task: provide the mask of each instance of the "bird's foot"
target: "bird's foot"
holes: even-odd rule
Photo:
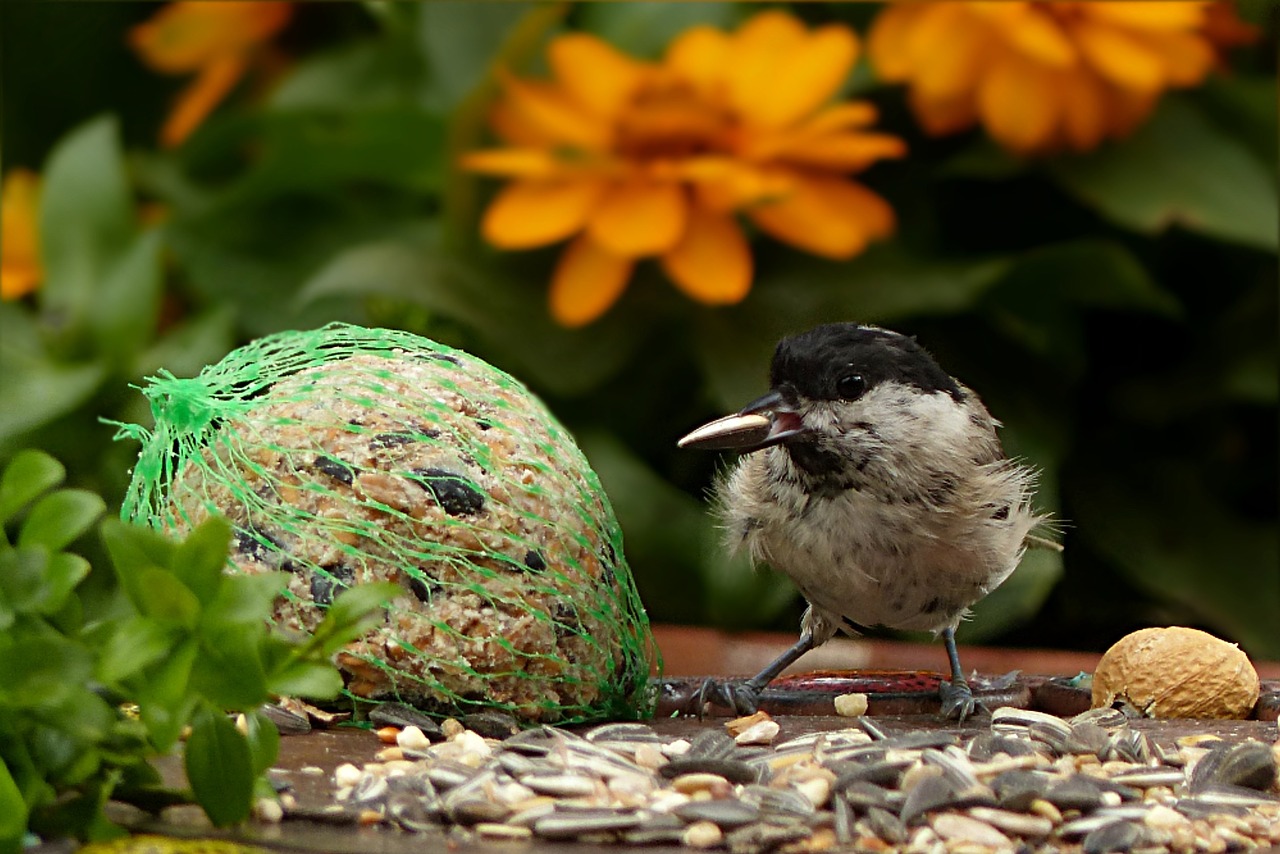
[[[966,681],[959,680],[941,682],[939,689],[942,716],[963,723],[968,718],[977,713],[989,714],[987,707],[973,696],[972,690]]]
[[[708,678],[693,696],[692,708],[688,712],[702,718],[709,705],[726,707],[740,715],[749,715],[757,710],[761,692],[748,681],[724,681]]]

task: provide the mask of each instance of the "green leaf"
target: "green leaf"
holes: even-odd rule
[[[958,313],[973,307],[1012,265],[1009,256],[966,260],[938,260],[915,257],[904,247],[894,242],[874,247],[853,261],[839,263],[789,254],[785,264],[763,269],[748,299],[738,306],[701,313],[694,344],[715,404],[724,411],[733,411],[765,390],[767,369],[775,343],[784,335],[829,319],[855,318],[861,322],[887,323],[904,317]]]
[[[288,574],[284,572],[269,572],[253,575],[232,575],[223,577],[215,599],[205,609],[204,618],[206,625],[222,628],[264,624],[270,617],[275,599],[288,587]]]
[[[584,4],[581,9],[580,28],[592,33],[633,56],[648,58],[658,58],[674,38],[693,26],[706,25],[721,29],[732,29],[744,14],[735,4],[716,2],[612,2],[595,4]]]
[[[15,454],[0,477],[0,523],[6,522],[41,494],[63,482],[66,473],[65,468],[59,461],[43,451],[27,448]]]
[[[170,565],[177,546],[174,542],[158,532],[114,518],[106,518],[101,525],[101,535],[122,588],[135,607],[141,610],[145,593],[143,589],[142,574],[149,569]]]
[[[348,44],[310,56],[293,68],[288,75],[271,93],[267,102],[268,109],[274,111],[330,109],[359,110],[411,102],[416,98],[416,88],[421,85],[422,71],[420,58],[393,39]]]
[[[174,630],[146,617],[137,615],[114,623],[112,631],[102,646],[97,665],[97,678],[107,685],[116,685],[167,656],[175,642]]]
[[[231,305],[220,303],[200,313],[186,318],[138,356],[132,372],[133,376],[154,376],[162,367],[180,378],[196,376],[203,368],[220,360],[234,345],[234,309]]]
[[[1158,234],[1175,224],[1205,235],[1275,252],[1280,242],[1280,207],[1273,173],[1242,144],[1215,125],[1186,99],[1167,95],[1150,121],[1126,140],[1109,144],[1085,155],[1055,159],[1047,168],[1062,187],[1119,225],[1147,234]]]
[[[1081,240],[1040,247],[1022,255],[984,299],[984,306],[1008,336],[1062,368],[1067,375],[1079,375],[1084,369],[1088,351],[1083,308],[1143,312],[1172,317],[1180,315],[1180,302],[1162,289],[1129,250],[1119,243],[1101,240]]]
[[[253,764],[249,744],[225,715],[206,706],[198,712],[192,724],[192,730],[185,747],[184,766],[195,798],[215,826],[224,827],[244,821],[250,814],[254,781]]]
[[[1194,618],[1239,643],[1256,659],[1280,658],[1280,599],[1272,593],[1280,587],[1280,549],[1273,521],[1250,521],[1237,516],[1207,486],[1207,476],[1183,460],[1149,460],[1141,469],[1082,472],[1069,482],[1074,499],[1070,505],[1081,536],[1107,558],[1129,581],[1160,600],[1177,602]]]
[[[490,309],[478,302],[470,295],[484,287],[465,266],[431,249],[433,229],[425,224],[406,238],[378,239],[349,248],[337,253],[302,286],[297,295],[297,305],[304,306],[337,296],[388,297],[409,301],[471,325],[482,324]]]
[[[95,493],[77,489],[62,489],[46,495],[34,505],[21,527],[17,541],[19,546],[43,545],[52,552],[58,551],[85,533],[105,513],[106,505],[102,498]]]
[[[147,669],[129,680],[140,708],[141,718],[155,749],[164,753],[176,742],[195,705],[196,699],[189,690],[190,676],[199,648],[196,638],[188,638],[175,647],[153,667]]]
[[[414,104],[367,106],[357,111],[314,109],[271,112],[262,115],[253,144],[259,149],[251,170],[215,202],[220,205],[238,205],[257,200],[270,201],[292,192],[306,191],[335,192],[352,183],[381,183],[405,190],[429,193],[440,186],[444,128],[442,119]]]
[[[625,365],[639,344],[644,324],[615,312],[585,329],[568,330],[552,322],[546,307],[545,288],[529,283],[525,267],[508,269],[446,254],[440,247],[434,222],[420,222],[404,229],[401,235],[379,238],[337,254],[303,285],[298,295],[298,307],[324,311],[333,297],[384,297],[422,307],[432,314],[465,324],[480,339],[474,349],[482,350],[485,358],[556,394],[576,395],[599,385]]]
[[[31,431],[69,412],[89,400],[107,376],[107,365],[99,363],[72,364],[59,361],[47,352],[36,325],[23,306],[8,302],[0,302],[0,374],[4,379],[0,384],[0,447]]]
[[[51,555],[45,567],[44,576],[44,594],[36,604],[38,611],[43,614],[51,616],[62,610],[75,587],[89,574],[92,565],[78,554],[59,552]]]
[[[213,602],[223,581],[223,570],[227,562],[233,527],[223,516],[212,516],[193,531],[177,546],[170,563],[174,576],[191,591],[202,606],[207,606]]]
[[[945,177],[954,177],[993,181],[1007,180],[1022,174],[1028,170],[1030,163],[1027,159],[1018,157],[1008,152],[988,136],[978,136],[969,144],[941,164],[937,173]]]
[[[92,672],[92,653],[87,649],[57,634],[52,633],[39,637],[21,637],[7,647],[0,659],[0,707],[35,709],[46,709],[56,706],[73,693],[80,690]]]
[[[101,532],[123,590],[139,613],[162,623],[194,629],[201,612],[200,600],[171,570],[179,546],[160,533],[124,522],[110,517],[102,525]]]
[[[221,202],[198,215],[176,216],[167,229],[171,249],[196,290],[211,303],[235,306],[243,334],[258,335],[286,328],[305,328],[332,320],[331,311],[302,314],[292,304],[298,286],[345,247],[386,234],[399,223],[410,198],[387,193],[361,194],[334,187],[326,194],[290,195],[240,204]],[[346,318],[357,321],[361,318],[359,306],[344,306]]]
[[[161,232],[155,228],[140,234],[104,276],[96,290],[93,308],[88,320],[95,342],[96,352],[103,354],[114,366],[127,366],[135,356],[153,337],[158,317],[163,281],[161,259]]]
[[[135,228],[135,217],[125,172],[116,118],[103,115],[75,129],[54,148],[44,168],[40,218],[41,250],[46,275],[40,296],[43,309],[59,318],[65,329],[76,330],[86,328],[99,305],[99,288],[124,248],[130,246]]]
[[[46,548],[39,546],[0,550],[0,592],[7,607],[18,613],[36,612],[52,591],[46,577],[46,572],[51,556]]]
[[[334,667],[327,663],[311,661],[294,661],[270,676],[268,684],[272,693],[282,696],[302,697],[312,699],[331,699],[337,696],[343,687],[342,677]]]
[[[231,710],[243,710],[255,708],[268,700],[269,696],[260,650],[261,642],[266,636],[265,626],[256,626],[248,632],[236,625],[230,631],[208,632],[192,671],[192,687],[216,707]]]
[[[547,14],[544,8],[540,13],[537,6],[520,3],[487,3],[479,4],[447,2],[419,5],[417,39],[427,67],[431,101],[440,106],[451,108],[482,82],[489,73],[490,65],[525,17],[530,13]]]
[[[403,589],[391,582],[358,584],[341,592],[327,610],[323,620],[314,631],[313,638],[326,655],[335,653],[343,646],[360,636],[366,630],[382,618],[381,608],[388,602],[403,594]]]
[[[1275,74],[1253,75],[1235,70],[1229,75],[1210,75],[1195,92],[1197,101],[1217,124],[1250,147],[1254,155],[1265,163],[1274,161],[1275,155],[1279,118],[1277,111],[1277,80]]]
[[[147,567],[140,570],[137,575],[137,599],[133,602],[142,615],[161,623],[191,629],[195,627],[200,617],[201,607],[199,600],[168,568]]]
[[[258,710],[251,710],[245,713],[247,728],[246,736],[250,750],[253,774],[257,776],[266,772],[275,762],[279,752],[280,732],[273,722]]]
[[[17,785],[6,763],[0,759],[0,851],[16,851],[20,849],[21,840],[27,825],[27,806]]]

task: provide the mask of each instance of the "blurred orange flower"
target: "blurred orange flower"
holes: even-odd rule
[[[712,305],[738,302],[748,293],[753,275],[751,251],[736,215],[742,213],[769,235],[813,254],[847,260],[894,229],[894,212],[882,198],[843,175],[860,171],[879,159],[903,156],[905,149],[899,138],[866,130],[877,118],[871,104],[849,101],[826,105],[847,77],[859,50],[855,34],[845,26],[829,25],[810,30],[788,13],[769,11],[754,16],[731,34],[706,26],[689,29],[671,43],[660,62],[642,62],[583,32],[557,37],[549,46],[550,81],[532,81],[501,73],[502,94],[491,115],[492,126],[508,147],[473,152],[463,157],[464,168],[513,179],[495,198],[482,219],[482,234],[500,249],[531,248],[573,238],[558,262],[550,289],[550,313],[563,326],[582,326],[607,312],[624,290],[637,259],[656,257],[673,283],[690,298]]]
[[[43,268],[40,257],[38,221],[40,182],[38,176],[26,169],[15,169],[6,176],[0,189],[0,300],[16,300],[35,290],[43,280]]]
[[[287,24],[292,14],[292,5],[285,2],[224,2],[220,0],[188,0],[169,4],[129,33],[129,43],[148,67],[165,74],[197,73],[195,81],[180,94],[161,131],[161,141],[166,146],[176,146],[188,137],[241,79],[253,58],[268,41]]]
[[[900,2],[886,8],[875,20],[867,42],[871,62],[883,80],[908,83],[910,104],[925,131],[937,135],[959,131],[981,121],[988,133],[1005,147],[1022,155],[1064,149],[1089,150],[1106,138],[1124,136],[1144,121],[1165,89],[1198,85],[1214,66],[1216,38],[1209,28],[1227,29],[1224,17],[1240,24],[1229,4],[1183,0],[1143,2],[999,2]]]

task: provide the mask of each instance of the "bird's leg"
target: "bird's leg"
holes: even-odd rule
[[[959,660],[954,627],[946,627],[941,634],[949,660],[951,672],[951,681],[943,681],[940,686],[941,710],[944,717],[962,722],[977,711],[987,712],[986,707],[974,698],[972,691],[963,674]]]
[[[751,714],[756,711],[762,690],[786,668],[817,645],[813,632],[804,631],[799,640],[753,677],[741,682],[732,682],[707,679],[694,697],[699,715],[707,702],[722,704],[743,715]]]

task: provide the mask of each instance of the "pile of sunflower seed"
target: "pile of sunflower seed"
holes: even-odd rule
[[[399,742],[363,768],[345,764],[335,771],[336,803],[327,810],[367,824],[390,824],[409,831],[435,830],[488,841],[532,839],[644,845],[673,844],[747,854],[772,851],[945,852],[1057,851],[1222,852],[1280,846],[1279,747],[1252,740],[1234,744],[1209,736],[1188,737],[1162,748],[1115,710],[1094,710],[1067,720],[1033,711],[1003,708],[993,713],[990,730],[964,738],[948,731],[887,735],[865,717],[849,728],[778,741],[779,725],[763,714],[706,729],[691,739],[670,740],[643,723],[604,724],[581,734],[545,727],[491,739],[450,721],[436,743],[415,726],[389,732]]]

